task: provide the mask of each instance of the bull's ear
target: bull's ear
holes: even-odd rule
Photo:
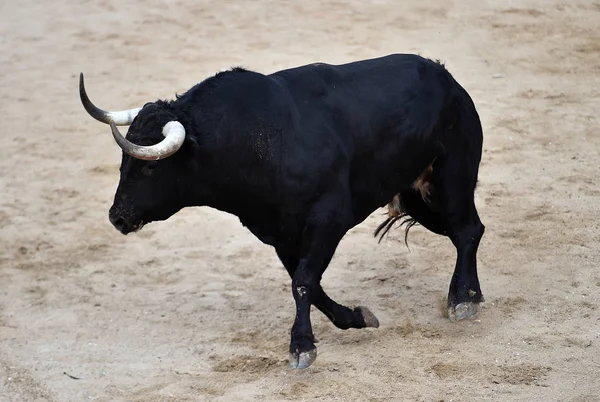
[[[196,137],[192,136],[186,136],[185,142],[179,152],[184,153],[183,158],[184,162],[191,171],[198,171],[203,170],[202,161],[199,155],[201,148],[199,141]]]
[[[185,139],[184,145],[186,149],[194,153],[199,150],[200,150],[200,145],[196,137],[188,135],[187,135]]]

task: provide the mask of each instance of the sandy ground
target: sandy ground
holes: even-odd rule
[[[383,0],[321,1],[116,1],[24,1],[0,2],[0,113],[2,117],[0,160],[0,401],[8,401],[464,401],[600,401],[600,249],[598,164],[600,147],[600,2],[589,0],[559,1],[424,0],[417,2]],[[288,278],[273,252],[244,229],[235,217],[205,208],[186,209],[165,222],[148,225],[138,235],[122,236],[108,223],[107,214],[117,184],[120,153],[106,126],[92,120],[81,107],[77,91],[78,73],[83,70],[91,99],[105,109],[133,108],[158,98],[170,98],[220,69],[239,64],[265,73],[317,61],[340,63],[396,52],[413,52],[442,60],[474,98],[484,124],[485,140],[477,203],[487,230],[479,252],[480,280],[487,301],[477,319],[453,324],[442,317],[440,302],[447,291],[455,257],[451,242],[419,228],[413,230],[407,250],[400,229],[379,245],[371,234],[385,211],[381,209],[345,237],[323,280],[325,288],[340,303],[368,305],[382,321],[379,329],[338,331],[318,311],[312,314],[320,355],[313,366],[301,372],[287,368],[287,350],[294,309]]]

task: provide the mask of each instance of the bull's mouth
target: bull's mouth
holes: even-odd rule
[[[146,222],[140,221],[138,224],[132,225],[132,230],[130,232],[138,233],[136,232],[138,232],[144,227],[145,223]]]

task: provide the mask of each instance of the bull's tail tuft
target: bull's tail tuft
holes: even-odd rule
[[[399,227],[406,225],[405,234],[405,243],[408,248],[408,233],[411,228],[418,223],[417,221],[408,214],[402,203],[400,196],[396,195],[388,205],[388,218],[378,226],[374,233],[374,237],[380,236],[378,242],[379,244],[385,235],[386,236],[393,227],[395,223],[399,222]]]

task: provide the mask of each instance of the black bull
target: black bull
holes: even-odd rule
[[[435,233],[449,237],[457,251],[456,265],[449,288],[448,307],[451,317],[459,319],[474,315],[483,299],[477,273],[476,253],[484,231],[473,200],[484,139],[478,113],[468,93],[457,83],[443,65],[415,55],[399,54],[341,65],[313,64],[265,75],[238,68],[209,77],[172,101],[147,102],[142,109],[109,113],[95,107],[87,98],[81,76],[80,95],[86,110],[97,119],[109,124],[123,153],[119,185],[109,214],[112,224],[124,234],[140,229],[145,223],[167,219],[184,207],[209,206],[235,215],[261,241],[272,246],[291,277],[296,316],[291,331],[290,366],[305,369],[317,358],[310,318],[310,305],[314,305],[340,329],[378,327],[378,319],[365,307],[349,308],[334,301],[325,292],[319,282],[344,234],[387,203],[390,217],[375,232],[385,234],[398,219],[412,227],[416,222]],[[118,132],[117,126],[131,124],[125,138]]]

